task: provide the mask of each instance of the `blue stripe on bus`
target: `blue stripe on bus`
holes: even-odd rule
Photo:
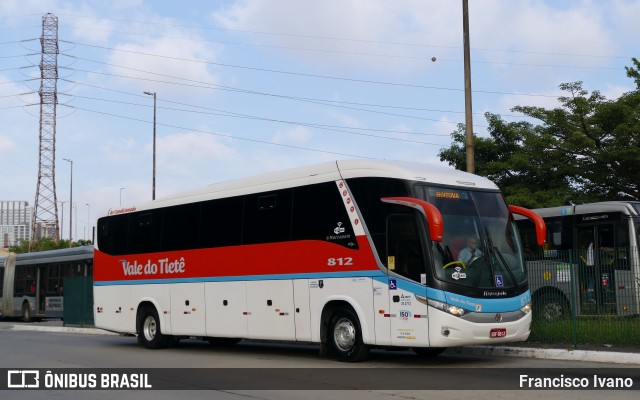
[[[426,298],[443,302],[460,307],[467,310],[475,312],[479,305],[480,309],[479,312],[506,312],[515,311],[521,308],[531,301],[531,295],[529,290],[522,294],[514,297],[504,298],[474,298],[428,287],[426,287]],[[396,279],[396,288],[421,296],[425,296],[425,286],[399,278],[395,278],[391,277],[391,279]],[[385,275],[373,277],[373,279],[386,285],[388,284],[389,277]]]
[[[227,276],[229,277],[208,277],[186,278],[156,279],[147,279],[124,281],[106,281],[94,282],[94,286],[134,285],[147,284],[195,283],[202,282],[219,282],[242,281],[279,280],[304,279],[321,279],[338,278],[361,277],[377,277],[384,273],[377,271],[349,271],[347,272],[317,273],[289,274],[273,275]]]
[[[427,287],[398,277],[392,278],[396,280],[396,287],[401,290],[460,307],[475,312],[480,305],[480,312],[506,312],[518,310],[531,301],[531,296],[529,291],[515,297],[507,298],[474,298]],[[347,272],[317,273],[270,275],[237,276],[221,277],[178,278],[166,279],[149,279],[125,281],[108,281],[94,282],[94,286],[106,286],[129,285],[187,283],[246,281],[305,279],[318,279],[364,277],[369,277],[378,282],[388,286],[390,277],[380,271],[351,271]]]

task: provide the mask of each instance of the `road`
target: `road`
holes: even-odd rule
[[[244,374],[248,389],[252,389],[249,383],[270,378],[287,380],[283,387],[294,388],[309,386],[310,390],[243,390],[242,386],[217,390],[80,391],[43,390],[35,391],[22,390],[4,391],[0,396],[13,399],[55,398],[120,399],[136,398],[173,399],[248,399],[363,399],[372,400],[433,399],[435,394],[440,399],[472,399],[477,400],[501,398],[536,399],[600,399],[604,397],[619,399],[638,399],[638,390],[579,391],[573,390],[533,391],[501,390],[507,381],[517,379],[505,373],[510,371],[525,372],[530,368],[547,371],[553,376],[573,368],[588,368],[592,371],[608,371],[621,365],[603,363],[542,360],[520,358],[476,356],[445,353],[435,359],[423,359],[408,351],[392,351],[374,350],[366,361],[358,364],[347,364],[318,356],[318,345],[258,342],[242,342],[232,347],[214,347],[205,342],[194,340],[183,341],[175,348],[152,351],[138,346],[134,337],[23,331],[16,331],[3,322],[0,326],[0,368],[23,369],[89,368],[89,372],[101,368],[131,368],[142,371],[146,368],[176,368],[179,376],[174,378],[174,389],[188,387],[207,387],[208,382],[198,381],[189,383],[180,372],[192,368],[217,368],[204,373],[221,373]],[[442,383],[442,388],[463,388],[467,385],[481,386],[486,390],[445,390],[435,391],[410,389],[421,385],[412,384],[426,378]],[[394,381],[383,390],[375,390],[375,384],[370,387],[357,381],[363,372],[380,380],[387,378]],[[324,380],[320,377],[326,373],[334,380]],[[353,388],[366,388],[363,390],[325,390]],[[403,389],[403,381],[411,388]],[[634,374],[638,376],[638,368],[633,368]]]

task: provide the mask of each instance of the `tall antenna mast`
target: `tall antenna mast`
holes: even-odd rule
[[[42,16],[42,35],[40,39],[42,48],[40,68],[41,72],[40,101],[39,152],[38,179],[32,219],[31,236],[32,243],[42,238],[47,237],[53,238],[56,242],[60,239],[55,181],[55,146],[56,124],[57,89],[58,70],[57,61],[57,56],[59,52],[58,43],[58,18],[50,13]]]

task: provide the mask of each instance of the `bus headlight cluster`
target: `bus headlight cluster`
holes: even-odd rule
[[[532,308],[532,305],[530,301],[529,303],[528,303],[520,309],[523,313],[527,314],[531,312]]]
[[[452,305],[432,299],[427,300],[428,305],[438,309],[456,316],[460,317],[466,314],[467,312],[465,309]]]

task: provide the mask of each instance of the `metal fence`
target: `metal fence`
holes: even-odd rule
[[[582,346],[640,346],[640,273],[638,248],[603,248],[599,249],[563,250],[550,250],[525,256],[533,302],[533,315],[532,332],[529,341],[539,343],[565,344],[574,348]]]

